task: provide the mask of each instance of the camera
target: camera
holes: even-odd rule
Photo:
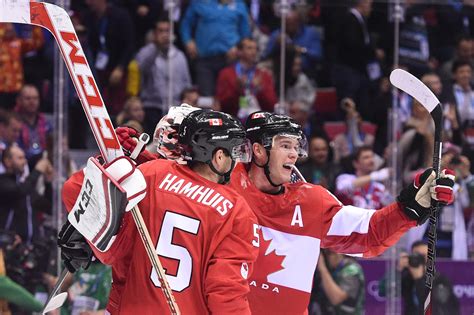
[[[412,254],[408,256],[408,262],[409,266],[415,268],[425,264],[425,258],[422,254],[418,253],[412,253]]]
[[[461,163],[461,158],[460,160],[459,156],[455,156],[451,159],[450,163],[453,165],[460,165]]]
[[[11,279],[32,293],[36,285],[43,283],[43,273],[54,270],[56,263],[56,255],[55,251],[57,248],[57,238],[55,230],[49,230],[45,229],[46,234],[42,237],[35,238],[31,244],[21,243],[15,245],[15,233],[11,231],[0,230],[0,246],[4,251],[5,263],[7,274]]]

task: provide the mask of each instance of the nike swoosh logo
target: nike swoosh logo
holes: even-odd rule
[[[419,217],[418,213],[413,209],[409,207],[406,207],[406,209],[412,212],[418,217]]]

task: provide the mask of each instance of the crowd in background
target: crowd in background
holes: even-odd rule
[[[424,108],[405,93],[393,91],[388,80],[394,57],[394,6],[384,1],[360,0],[292,1],[286,16],[286,37],[280,30],[281,8],[273,1],[237,0],[179,1],[169,13],[163,1],[72,0],[70,15],[109,112],[117,125],[127,125],[152,135],[156,124],[171,106],[184,102],[195,106],[223,111],[245,120],[249,113],[260,109],[287,113],[303,127],[309,142],[309,158],[297,165],[307,181],[325,186],[344,203],[375,210],[394,200],[388,181],[397,171],[390,168],[391,146],[388,140],[392,124],[397,124],[398,160],[402,162],[399,173],[404,185],[412,181],[416,173],[432,164],[434,124]],[[73,149],[96,149],[77,95],[70,82],[67,100],[68,138],[58,145],[53,143],[54,126],[49,118],[53,110],[54,39],[40,28],[0,23],[0,201],[0,229],[12,231],[27,245],[48,237],[51,225],[53,168],[51,152],[54,144]],[[474,259],[474,164],[474,85],[474,1],[437,1],[405,0],[403,4],[400,28],[399,65],[420,78],[440,98],[444,111],[443,166],[455,169],[457,176],[455,203],[441,209],[438,230],[437,256],[458,260]],[[419,239],[426,239],[426,224],[409,231],[405,246],[409,250]],[[345,258],[329,254],[328,267],[346,262]],[[285,79],[280,82],[282,40],[285,47],[284,63]],[[77,169],[73,161],[67,161],[65,177]],[[319,267],[324,287],[327,268],[322,262]],[[388,117],[397,108],[397,122]]]

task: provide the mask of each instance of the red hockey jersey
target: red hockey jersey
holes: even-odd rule
[[[174,292],[176,300],[183,314],[250,314],[247,296],[249,291],[248,280],[258,253],[255,234],[256,228],[256,219],[245,200],[228,187],[211,182],[193,172],[186,166],[180,165],[172,161],[156,160],[139,166],[147,182],[147,197],[139,203],[139,207],[166,272],[169,283]],[[158,314],[168,312],[168,308],[157,277],[152,268],[130,213],[126,213],[120,230],[110,249],[106,253],[95,252],[99,259],[105,263],[113,266],[114,282],[119,281],[121,285],[113,286],[111,298],[117,307],[109,305],[108,310],[115,314]],[[69,209],[74,205],[72,197],[65,201]]]
[[[334,251],[362,257],[369,257],[378,255],[398,240],[405,231],[416,225],[415,221],[409,220],[403,213],[399,205],[395,203],[379,210],[367,210],[350,206],[345,206],[323,187],[305,183],[286,184],[284,193],[277,195],[266,194],[258,190],[250,181],[245,167],[241,164],[235,168],[231,178],[231,186],[246,199],[256,215],[261,227],[260,248],[258,258],[249,281],[251,291],[249,298],[252,314],[306,314],[309,301],[313,278],[321,248],[330,248]]]

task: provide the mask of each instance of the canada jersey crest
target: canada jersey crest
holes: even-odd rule
[[[282,232],[262,226],[261,229],[261,241],[258,260],[255,266],[255,270],[251,278],[256,281],[278,285],[310,293],[312,288],[312,282],[313,278],[307,275],[313,275],[318,260],[320,249],[320,240],[314,237],[298,235]]]

